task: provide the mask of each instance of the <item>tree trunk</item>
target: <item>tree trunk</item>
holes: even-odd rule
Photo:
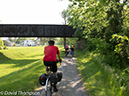
[[[64,37],[64,47],[65,49],[66,41],[66,37]]]

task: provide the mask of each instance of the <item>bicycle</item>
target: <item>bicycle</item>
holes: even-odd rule
[[[65,53],[65,57],[69,54],[69,50],[66,50]]]
[[[51,79],[51,74],[54,74],[54,73],[52,73],[52,71],[51,68],[49,69],[50,70],[50,72],[46,80],[46,85],[45,85],[45,96],[49,96],[47,94],[50,94],[50,96],[52,96],[52,93],[54,92],[54,84],[55,84],[55,82],[50,82],[50,79]],[[51,67],[51,66],[50,66]]]
[[[44,86],[45,84],[45,96],[52,96],[52,95],[54,91],[54,86],[56,83],[61,81],[62,77],[62,73],[60,72],[56,73],[58,74],[52,72],[52,70],[51,66],[47,66],[49,67],[48,71],[49,69],[49,75],[45,74],[42,74],[40,77],[40,79],[43,81],[40,81],[40,84]],[[43,79],[44,77],[44,81]],[[61,64],[60,63],[60,65],[61,65]],[[57,77],[58,77],[58,78],[57,79]]]

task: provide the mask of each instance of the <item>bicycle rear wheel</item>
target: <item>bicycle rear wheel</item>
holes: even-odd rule
[[[49,88],[46,92],[45,90],[45,96],[52,96],[52,92],[50,88],[50,91]]]

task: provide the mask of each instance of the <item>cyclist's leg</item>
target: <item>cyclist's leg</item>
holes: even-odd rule
[[[53,73],[57,74],[57,64],[55,62],[52,67]],[[57,83],[55,83],[54,86],[54,92],[57,92],[58,91],[57,87]]]
[[[72,49],[70,52],[71,56],[72,54]]]
[[[57,73],[57,66],[56,62],[52,64],[51,65],[51,69],[53,73]]]
[[[73,57],[73,48],[71,48],[71,54]]]
[[[46,66],[46,71],[47,75],[50,73],[50,71],[49,73],[50,67],[48,66]]]
[[[73,57],[74,55],[74,47],[73,49]]]
[[[73,50],[73,54],[74,56],[74,52]]]
[[[67,54],[69,53],[68,47],[66,50]]]
[[[50,72],[49,73],[50,68],[50,65],[46,62],[44,60],[44,65],[46,66],[46,70],[47,76]]]

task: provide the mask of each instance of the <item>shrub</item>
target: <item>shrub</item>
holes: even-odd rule
[[[128,52],[129,48],[129,39],[126,35],[122,35],[114,34],[113,33],[111,41],[116,43],[114,51],[115,51],[115,53],[119,55],[120,58],[121,56],[122,60],[121,60],[124,65],[128,65],[129,63],[128,56],[129,58],[129,50]]]
[[[94,51],[96,49],[96,45],[94,45],[92,41],[94,40],[92,39],[86,39],[85,43],[86,41],[86,44],[84,46],[85,50]]]

